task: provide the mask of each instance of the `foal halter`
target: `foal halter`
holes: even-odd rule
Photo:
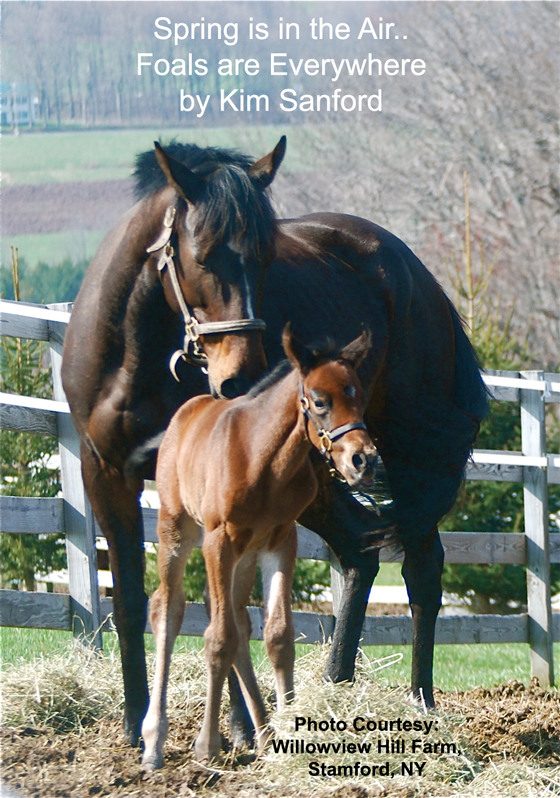
[[[182,349],[176,350],[171,357],[169,367],[174,378],[179,382],[176,370],[177,360],[182,359],[199,367],[207,374],[208,359],[199,342],[200,335],[218,335],[226,333],[242,333],[253,330],[266,330],[266,324],[263,320],[253,318],[201,323],[197,320],[192,309],[185,300],[180,285],[174,260],[175,250],[170,242],[177,210],[176,206],[169,206],[166,211],[163,222],[163,229],[155,243],[148,247],[146,252],[150,254],[161,250],[157,266],[160,274],[167,268],[173,289],[183,317],[185,334]]]
[[[339,426],[334,429],[329,431],[322,427],[312,413],[310,409],[310,404],[309,400],[305,394],[302,381],[299,385],[300,401],[303,414],[306,420],[310,420],[315,428],[321,443],[320,453],[325,456],[328,461],[332,460],[331,454],[333,443],[348,432],[358,429],[368,431],[364,422],[351,422]]]

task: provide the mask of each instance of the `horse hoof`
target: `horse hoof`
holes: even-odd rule
[[[135,723],[129,723],[125,720],[123,731],[125,740],[130,746],[135,748],[139,746],[140,742],[141,734],[141,722]]]

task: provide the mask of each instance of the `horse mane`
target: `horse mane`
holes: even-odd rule
[[[203,197],[197,208],[197,228],[194,233],[218,241],[236,241],[241,252],[260,258],[266,255],[271,248],[276,230],[276,218],[268,197],[250,177],[249,170],[255,160],[235,150],[210,147],[202,148],[194,144],[184,144],[173,140],[164,145],[165,152],[172,158],[180,162],[207,181]],[[167,180],[159,166],[153,149],[137,155],[133,175],[136,199],[141,199],[167,186]]]

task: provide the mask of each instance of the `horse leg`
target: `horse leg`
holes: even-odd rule
[[[294,696],[294,665],[295,655],[294,632],[291,603],[291,594],[297,547],[297,538],[295,524],[291,524],[288,532],[280,547],[275,551],[261,553],[260,562],[266,587],[266,623],[264,631],[264,638],[268,656],[275,672],[277,709],[282,711]]]
[[[411,541],[403,540],[405,555],[402,572],[407,588],[413,621],[413,638],[412,687],[413,696],[423,701],[427,707],[431,708],[435,706],[433,694],[433,660],[436,619],[440,608],[442,595],[441,576],[443,568],[444,554],[438,530],[434,528],[427,539],[420,544],[411,545]]]
[[[336,682],[350,682],[354,679],[355,662],[360,640],[371,587],[379,569],[378,553],[371,553],[365,562],[359,566],[347,566],[344,562],[344,555],[339,554],[335,551],[341,562],[344,580],[341,601],[335,625],[332,644],[325,674],[327,679]]]
[[[229,727],[233,749],[251,748],[254,738],[254,727],[249,713],[247,707],[239,681],[234,669],[229,671],[227,678],[230,700]]]
[[[211,606],[210,623],[205,633],[205,652],[208,676],[207,697],[202,727],[195,743],[196,756],[198,760],[211,760],[219,756],[221,749],[221,739],[219,731],[219,716],[222,690],[225,679],[235,657],[239,640],[232,601],[232,585],[235,557],[230,539],[223,526],[204,535],[203,550],[206,566]]]
[[[250,649],[251,623],[247,609],[247,605],[255,579],[257,557],[256,552],[248,552],[237,564],[234,575],[232,595],[236,624],[239,636],[239,643],[234,661],[234,666],[248,711],[255,730],[255,739],[258,750],[263,748],[267,738],[266,731],[268,720],[266,709],[257,682],[252,663]]]
[[[82,444],[81,451],[83,480],[92,508],[109,545],[109,554],[114,585],[113,590],[114,618],[119,638],[125,698],[124,735],[132,746],[137,746],[141,731],[141,725],[149,702],[144,645],[144,634],[147,616],[147,598],[143,585],[144,559],[142,517],[138,498],[142,484],[140,480],[133,486],[126,482],[116,469],[101,462],[86,444]]]
[[[150,621],[156,644],[156,666],[151,698],[148,711],[142,725],[142,735],[145,746],[142,762],[144,769],[153,770],[163,766],[163,749],[168,729],[166,706],[167,686],[173,645],[181,627],[185,606],[185,598],[182,584],[186,563],[193,548],[200,538],[200,530],[197,524],[183,512],[178,516],[162,505],[158,520],[158,569],[161,582],[150,601]]]
[[[327,680],[335,682],[353,681],[355,662],[370,590],[379,569],[379,550],[370,546],[371,537],[378,534],[381,523],[375,514],[350,497],[345,489],[332,481],[328,486],[327,500],[314,502],[300,517],[301,523],[313,530],[325,540],[338,558],[342,568],[344,580],[341,602],[335,626],[330,654],[324,676]]]

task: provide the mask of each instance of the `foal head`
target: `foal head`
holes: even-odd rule
[[[371,440],[363,420],[363,391],[356,372],[371,347],[371,336],[369,332],[364,332],[341,350],[332,346],[316,349],[305,346],[293,336],[288,324],[284,331],[282,341],[285,353],[293,366],[299,373],[300,385],[300,399],[306,422],[307,434],[311,443],[323,454],[351,487],[367,487],[372,485],[378,458],[376,448]]]
[[[173,231],[171,237],[180,291],[191,315],[207,329],[200,333],[200,344],[206,358],[210,384],[213,394],[229,398],[244,393],[266,365],[261,333],[265,325],[257,317],[266,268],[273,256],[277,222],[266,192],[273,179],[285,153],[285,136],[271,152],[257,162],[234,151],[185,145],[173,142],[164,149],[156,143],[155,151],[138,156],[136,175],[138,193],[143,195],[158,188],[171,187],[175,193],[170,213]],[[168,274],[162,271],[162,280],[169,303],[178,311],[180,305]]]

